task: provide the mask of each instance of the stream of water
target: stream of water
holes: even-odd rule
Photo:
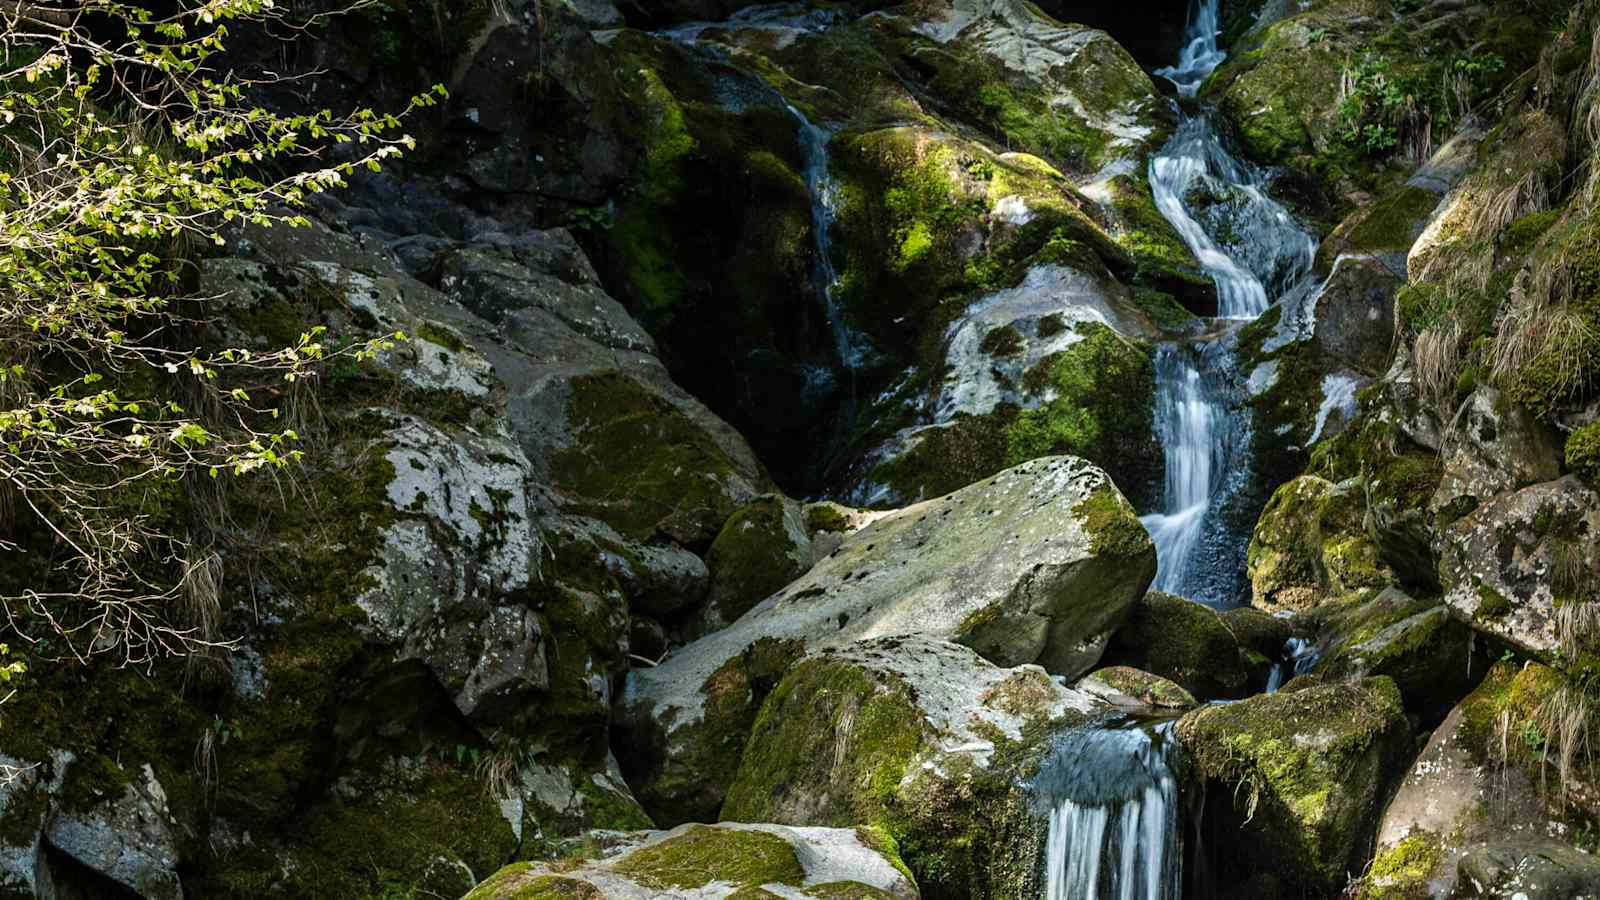
[[[1244,596],[1244,551],[1249,538],[1218,512],[1250,486],[1250,417],[1242,402],[1242,381],[1233,357],[1234,332],[1309,279],[1317,242],[1266,191],[1269,173],[1232,156],[1202,109],[1180,113],[1180,124],[1166,146],[1150,159],[1149,177],[1155,201],[1218,288],[1218,316],[1190,338],[1157,349],[1155,426],[1165,452],[1163,509],[1142,518],[1157,548],[1158,570],[1153,588],[1219,607],[1238,606]],[[1036,789],[1049,806],[1044,875],[1045,900],[1171,900],[1182,895],[1182,846],[1176,782],[1168,762],[1170,726],[1123,726],[1082,728],[1067,735],[1043,770]],[[1203,80],[1227,57],[1218,46],[1218,0],[1196,0],[1177,64],[1156,73],[1172,80],[1191,107]],[[1304,647],[1294,647],[1297,664],[1308,655]],[[1274,689],[1289,672],[1274,671]]]

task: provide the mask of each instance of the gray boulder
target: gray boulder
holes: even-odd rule
[[[1555,480],[1561,473],[1561,443],[1549,428],[1491,386],[1480,386],[1473,392],[1443,435],[1440,450],[1444,468],[1440,484],[1429,504],[1429,509],[1452,520],[1501,493],[1539,482]]]
[[[956,493],[884,516],[846,539],[838,549],[794,583],[760,604],[731,626],[680,649],[659,666],[631,672],[617,715],[629,753],[621,760],[644,804],[661,822],[714,816],[762,698],[793,661],[804,654],[869,638],[913,635],[964,644],[1001,667],[1033,663],[1071,679],[1089,670],[1154,574],[1154,548],[1131,508],[1104,473],[1076,457],[1054,457],[1026,463]]]
[[[165,791],[148,764],[132,774],[122,794],[87,809],[57,808],[45,823],[44,836],[52,847],[147,900],[180,900],[184,895],[177,871],[179,856],[174,822]],[[39,884],[37,888],[40,897],[51,898],[58,895],[51,885]]]
[[[1450,613],[1471,627],[1511,643],[1523,651],[1551,660],[1565,646],[1594,638],[1582,613],[1589,599],[1596,571],[1600,571],[1600,496],[1572,475],[1497,497],[1449,527],[1440,537],[1442,551],[1439,571]]]

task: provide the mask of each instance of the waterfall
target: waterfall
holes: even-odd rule
[[[1047,900],[1174,900],[1181,895],[1181,839],[1177,780],[1168,762],[1174,745],[1171,721],[1154,727],[1131,723],[1077,729],[1062,736],[1037,777],[1034,791],[1049,815],[1045,851],[1044,891]]]
[[[827,317],[838,361],[848,371],[858,370],[868,361],[869,352],[857,334],[850,330],[834,296],[839,277],[832,258],[831,231],[834,221],[838,185],[830,173],[828,148],[831,132],[812,123],[793,105],[785,102],[784,107],[797,122],[799,142],[804,164],[803,176],[811,201],[811,220],[814,256],[812,271],[813,286]]]
[[[1274,665],[1269,675],[1265,693],[1274,693],[1290,678],[1309,672],[1315,665],[1319,658],[1318,648],[1308,640],[1292,636],[1287,642],[1284,650],[1285,660]]]
[[[1163,509],[1142,518],[1157,547],[1158,567],[1154,588],[1218,606],[1237,604],[1246,536],[1234,534],[1216,511],[1247,485],[1249,458],[1248,421],[1241,410],[1233,370],[1231,329],[1221,335],[1162,347],[1157,354],[1156,429],[1164,448],[1166,472]],[[1254,319],[1310,278],[1317,242],[1265,191],[1271,174],[1232,155],[1203,111],[1183,115],[1171,140],[1150,159],[1149,176],[1155,203],[1217,286],[1219,319],[1236,324]],[[1190,98],[1226,55],[1217,47],[1218,0],[1199,0],[1189,19],[1186,41],[1177,64],[1158,73],[1174,81],[1183,96]]]

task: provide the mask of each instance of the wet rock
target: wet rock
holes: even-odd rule
[[[1311,684],[1300,689],[1260,695],[1233,704],[1209,706],[1183,716],[1176,730],[1194,765],[1195,777],[1205,792],[1203,833],[1232,836],[1225,842],[1209,841],[1210,867],[1219,889],[1233,897],[1231,886],[1268,873],[1290,890],[1325,896],[1337,895],[1349,877],[1362,871],[1381,805],[1409,759],[1412,738],[1399,691],[1391,680],[1380,677],[1347,684]]]
[[[1562,649],[1593,638],[1586,611],[1592,601],[1594,574],[1600,566],[1600,496],[1571,476],[1499,496],[1452,525],[1441,536],[1440,578],[1445,586],[1445,601],[1453,615],[1471,627],[1511,643],[1524,651],[1550,660]]]
[[[632,672],[618,715],[629,753],[622,760],[638,793],[659,822],[711,817],[720,804],[721,790],[754,720],[757,705],[794,660],[805,653],[873,637],[917,635],[965,644],[999,666],[1038,663],[1054,673],[1073,678],[1094,666],[1111,634],[1154,575],[1154,551],[1147,534],[1104,473],[1080,459],[1057,457],[1026,463],[955,494],[885,516],[847,538],[840,548],[793,584],[762,603],[731,626],[680,649],[658,667]]]
[[[587,900],[646,900],[650,898],[696,898],[751,894],[805,897],[880,897],[889,900],[914,900],[920,895],[888,842],[869,829],[810,828],[724,823],[713,826],[687,825],[669,831],[603,835],[599,858],[577,858],[552,864],[518,863],[507,866],[473,890],[464,900],[512,900],[516,898],[572,897]]]
[[[908,864],[925,890],[943,894],[1004,895],[1030,873],[1035,841],[1032,809],[1018,779],[1046,748],[1049,735],[1081,723],[1107,704],[1088,693],[1059,686],[1038,666],[999,668],[963,646],[919,637],[875,639],[813,654],[794,666],[765,701],[721,814],[733,820],[834,825],[853,822],[881,826],[896,834]]]
[[[1394,339],[1394,294],[1405,280],[1381,260],[1368,258],[1353,260],[1347,258],[1330,276],[1316,305],[1316,322],[1313,333],[1317,348],[1331,360],[1369,376],[1381,375],[1389,365]]]

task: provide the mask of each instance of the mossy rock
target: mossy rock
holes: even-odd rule
[[[764,704],[722,813],[727,819],[834,825],[851,822],[870,823],[892,837],[920,885],[933,896],[1011,897],[1032,878],[1037,836],[1035,814],[1018,784],[1044,754],[1050,735],[1083,722],[1101,705],[1087,694],[1062,688],[1035,666],[999,669],[961,646],[919,638],[885,638],[810,657],[795,667]]]
[[[1153,591],[1136,603],[1127,623],[1113,636],[1103,661],[1111,665],[1128,666],[1173,681],[1185,691],[1204,700],[1241,698],[1255,692],[1265,680],[1270,658],[1276,658],[1285,643],[1281,638],[1264,655],[1241,641],[1223,617],[1204,604]]]
[[[1319,607],[1309,618],[1316,624],[1320,654],[1313,673],[1330,678],[1349,679],[1382,675],[1392,678],[1400,689],[1408,712],[1418,717],[1422,728],[1432,730],[1480,680],[1491,662],[1481,648],[1476,648],[1473,631],[1452,618],[1438,598],[1415,599],[1393,587],[1377,591],[1365,591],[1344,601]]]
[[[801,895],[827,900],[915,900],[920,895],[892,848],[862,829],[809,829],[802,831],[768,825],[715,825],[690,825],[667,832],[638,833],[610,838],[611,848],[602,850],[599,857],[577,856],[547,864],[515,863],[502,869],[474,889],[464,900],[594,900],[642,896],[688,898],[712,895],[745,898]]]
[[[623,373],[613,372],[580,376],[572,380],[566,413],[573,440],[551,458],[553,483],[567,495],[569,508],[604,520],[625,535],[642,541],[664,536],[692,549],[708,547],[726,521],[748,498],[748,482],[711,434],[670,402]]]
[[[1156,711],[1187,710],[1199,704],[1196,698],[1189,692],[1171,680],[1134,668],[1122,666],[1114,666],[1097,670],[1078,682],[1076,689],[1101,697],[1118,706],[1140,708]]]
[[[1269,611],[1305,611],[1331,599],[1365,588],[1380,588],[1395,581],[1395,576],[1380,562],[1378,549],[1364,533],[1362,484],[1350,481],[1336,485],[1315,476],[1303,476],[1280,487],[1265,508],[1252,535],[1248,555],[1254,605]]]
[[[799,504],[781,495],[773,494],[758,498],[734,513],[723,526],[706,554],[706,564],[712,575],[704,628],[713,630],[733,621],[758,603],[802,574],[812,561],[807,524]]]
[[[1240,838],[1212,848],[1211,866],[1221,886],[1241,882],[1258,873],[1271,873],[1290,888],[1316,896],[1336,896],[1351,875],[1362,870],[1382,803],[1409,759],[1412,739],[1400,692],[1392,680],[1380,676],[1353,683],[1314,685],[1299,690],[1259,695],[1234,704],[1206,707],[1181,718],[1176,730],[1194,766],[1194,777],[1205,786],[1205,816]]]

